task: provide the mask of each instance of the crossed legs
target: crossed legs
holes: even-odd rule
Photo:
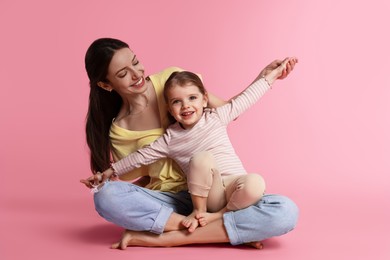
[[[222,218],[223,214],[228,211],[233,211],[245,208],[259,201],[264,193],[265,189],[265,183],[261,175],[253,174],[233,175],[221,177],[214,159],[210,152],[202,152],[195,155],[190,162],[190,171],[187,177],[189,190],[190,191],[194,209],[192,213],[183,220],[182,224],[187,228],[189,232],[193,232],[199,225],[204,226],[218,219]]]

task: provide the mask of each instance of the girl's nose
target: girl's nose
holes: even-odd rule
[[[182,104],[182,109],[185,108],[189,107],[188,106],[188,102],[187,101],[183,101]]]

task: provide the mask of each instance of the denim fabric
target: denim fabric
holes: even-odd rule
[[[140,187],[127,182],[115,181],[109,181],[104,184],[94,196],[95,209],[100,215],[108,221],[127,229],[137,231],[149,231],[157,234],[161,234],[169,217],[173,211],[185,215],[189,215],[192,211],[192,204],[190,196],[187,192],[174,193],[168,192],[159,192]]]
[[[261,241],[268,238],[285,234],[294,229],[297,223],[299,211],[295,203],[287,197],[279,195],[264,195],[261,200],[254,205],[241,210],[228,212],[224,214],[224,225],[229,237],[230,243],[233,245],[256,241]]]
[[[124,228],[136,231],[149,231],[157,234],[161,234],[169,217],[173,211],[183,215],[189,215],[192,211],[192,206],[190,194],[186,192],[175,193],[154,191],[137,186],[130,183],[118,181],[109,181],[103,185],[101,189],[94,195],[94,201],[96,210],[100,216],[113,223]],[[224,224],[230,240],[231,244],[235,245],[255,241],[260,241],[270,237],[282,235],[290,231],[295,227],[298,217],[298,208],[289,198],[278,195],[264,195],[262,199],[253,206],[240,210],[232,212],[228,212],[224,214]]]

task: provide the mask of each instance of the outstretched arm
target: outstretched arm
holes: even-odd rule
[[[103,173],[98,172],[88,178],[84,180],[79,181],[84,184],[89,188],[96,186],[108,179],[114,178],[125,173],[130,171],[143,165],[149,165],[162,158],[166,158],[168,155],[168,145],[169,135],[165,134],[150,144],[130,154],[118,161],[112,164],[110,168],[106,169]]]
[[[288,57],[283,60],[275,60],[268,65],[262,70],[258,76],[252,83],[256,81],[261,78],[266,78],[269,84],[272,84],[275,80],[279,79],[283,79],[287,77],[291,72],[294,68],[296,63],[298,63],[298,59],[295,57]]]
[[[228,104],[222,107],[217,108],[217,112],[221,120],[226,124],[227,124],[236,118],[245,111],[253,105],[269,90],[276,79],[283,77],[287,74],[287,64],[291,63],[289,67],[294,66],[296,62],[296,58],[286,58],[281,62],[277,60],[272,62],[262,70],[253,82],[253,83],[240,93],[230,100]]]
[[[280,80],[285,78],[291,73],[295,66],[298,61],[298,59],[294,57],[290,57],[292,58],[287,58],[283,60],[275,60],[268,65],[262,70],[258,76],[251,84],[255,82],[259,79],[264,77],[269,74],[281,65],[285,61],[287,62],[286,63],[283,70],[281,70],[281,74],[277,77],[271,81],[271,78],[268,82],[272,84],[276,79]],[[229,102],[227,101],[223,101],[223,99],[221,103],[218,103],[221,105],[213,106],[211,107],[217,108]],[[229,100],[230,101],[236,97],[238,96],[236,95]]]

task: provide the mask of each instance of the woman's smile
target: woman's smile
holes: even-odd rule
[[[131,85],[131,87],[136,88],[142,88],[144,86],[145,82],[144,77],[141,77],[137,82]]]

